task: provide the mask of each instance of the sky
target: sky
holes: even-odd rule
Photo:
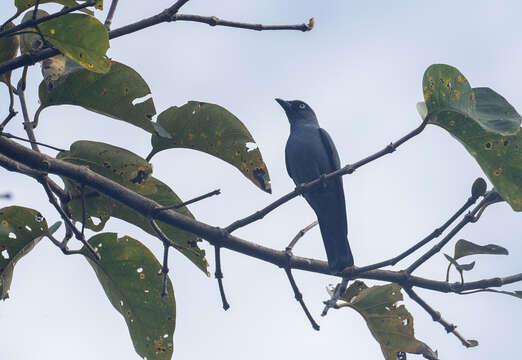
[[[333,136],[343,164],[352,163],[375,152],[412,130],[421,123],[414,104],[422,99],[421,81],[425,69],[434,62],[456,66],[474,87],[487,86],[502,94],[517,110],[522,109],[519,85],[522,78],[519,15],[522,10],[520,1],[311,1],[191,0],[180,13],[218,16],[229,20],[268,24],[299,24],[315,18],[314,30],[306,33],[291,31],[263,32],[209,26],[196,23],[165,23],[112,41],[107,55],[135,69],[149,83],[157,112],[195,100],[219,104],[240,118],[255,138],[271,175],[273,194],[263,193],[231,166],[204,153],[181,149],[166,150],[153,157],[154,175],[170,186],[183,200],[220,188],[223,194],[189,206],[197,220],[222,227],[267,205],[294,188],[284,165],[284,149],[290,126],[275,98],[305,100],[315,111],[321,125]],[[222,255],[225,289],[232,308],[223,312],[216,281],[206,277],[182,255],[171,250],[169,268],[176,295],[177,315],[173,359],[314,359],[319,358],[382,359],[381,350],[358,313],[345,309],[332,311],[323,319],[319,315],[327,298],[326,286],[337,281],[334,277],[299,271],[293,273],[307,304],[322,330],[313,331],[293,294],[284,272],[277,267],[224,249]],[[389,155],[372,163],[343,178],[347,201],[349,240],[358,267],[383,260],[404,251],[446,221],[469,197],[472,182],[484,174],[465,148],[442,129],[429,124],[425,131]],[[83,258],[63,255],[50,241],[44,240],[16,265],[9,299],[0,305],[2,360],[54,359],[138,359],[123,318],[110,304],[91,268]],[[489,293],[461,296],[418,289],[418,293],[467,338],[479,340],[480,346],[467,350],[407,296],[403,302],[414,317],[415,336],[439,352],[440,359],[467,359],[514,358],[518,352],[519,325],[522,318],[520,299]],[[43,110],[36,133],[38,140],[66,149],[76,140],[100,141],[123,147],[145,157],[150,149],[149,136],[143,130],[74,106],[59,106]],[[455,241],[461,238],[481,244],[494,243],[508,248],[510,256],[477,256],[475,269],[465,277],[469,281],[519,273],[522,250],[519,214],[503,203],[489,207],[479,222],[465,227],[442,252],[452,254]],[[282,250],[299,230],[314,221],[314,211],[299,197],[270,213],[266,218],[234,233],[246,240]],[[16,204],[38,209],[51,224],[58,220],[38,182],[1,169],[0,192],[11,191],[14,199],[0,202],[0,207]],[[119,2],[112,29],[155,15],[170,5],[171,1]],[[105,229],[143,241],[160,259],[162,252],[161,242],[137,228],[113,219]],[[294,251],[296,255],[326,259],[319,231],[315,228],[300,241]],[[443,281],[447,262],[440,253],[416,271],[416,275]],[[30,68],[27,94],[29,113],[34,114],[41,75],[39,65]],[[5,130],[23,136],[20,114]],[[214,273],[213,249],[204,241],[201,246],[207,250],[210,272]],[[410,265],[427,247],[392,268],[398,270]],[[7,89],[0,86],[0,109],[7,110]],[[14,5],[2,3],[2,14],[15,13]],[[95,13],[103,22],[109,6],[104,11]],[[504,290],[520,290],[522,285],[517,283]],[[21,71],[14,72],[15,83]]]

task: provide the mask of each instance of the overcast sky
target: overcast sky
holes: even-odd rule
[[[180,149],[159,152],[153,159],[154,176],[168,184],[184,200],[220,187],[223,194],[189,207],[198,220],[222,227],[261,208],[294,188],[284,165],[284,147],[289,131],[288,121],[274,97],[305,100],[315,111],[322,127],[328,130],[337,146],[343,164],[355,162],[407,133],[421,122],[414,105],[422,99],[421,81],[425,69],[432,63],[446,63],[457,67],[474,87],[487,86],[502,94],[518,111],[522,109],[520,93],[522,54],[520,43],[520,1],[363,1],[191,0],[181,13],[212,15],[232,20],[268,24],[298,24],[314,16],[316,25],[312,32],[259,32],[189,23],[167,23],[112,41],[109,56],[134,68],[149,83],[158,113],[171,106],[195,100],[221,104],[245,122],[260,148],[272,179],[273,195],[263,193],[231,166],[206,154]],[[382,359],[381,350],[358,313],[348,310],[331,311],[325,319],[319,316],[327,295],[324,287],[336,278],[295,270],[296,279],[313,315],[322,327],[320,333],[313,330],[295,299],[282,269],[223,249],[224,284],[232,308],[223,312],[216,281],[206,277],[182,255],[171,251],[170,268],[178,306],[173,359],[367,359]],[[343,178],[347,200],[349,239],[358,266],[390,258],[414,244],[444,222],[468,198],[473,180],[483,175],[477,163],[458,142],[442,129],[429,125],[424,132],[393,153]],[[124,319],[110,304],[90,266],[81,257],[64,255],[46,239],[16,266],[9,299],[0,304],[1,360],[112,359],[137,359]],[[519,351],[521,301],[511,297],[489,293],[463,296],[417,291],[450,322],[454,322],[465,337],[479,340],[479,348],[467,349],[408,298],[404,302],[414,317],[416,337],[439,351],[440,359],[514,359]],[[72,106],[53,107],[42,112],[36,134],[39,140],[63,148],[80,139],[100,141],[123,147],[145,157],[150,149],[149,135],[139,128]],[[452,254],[455,241],[461,237],[480,244],[496,243],[509,249],[510,256],[477,256],[475,269],[465,277],[469,281],[521,272],[522,241],[520,232],[521,216],[504,203],[489,207],[480,221],[465,228],[443,251]],[[282,250],[298,230],[314,221],[314,213],[301,197],[275,210],[263,220],[236,232],[239,237]],[[1,207],[13,204],[36,208],[52,223],[58,220],[37,183],[23,176],[1,170],[0,192],[12,191],[14,199],[0,202]],[[155,14],[171,5],[172,1],[120,1],[112,27],[116,28]],[[137,228],[113,219],[104,229],[141,240],[161,258],[162,243]],[[326,259],[319,231],[314,228],[295,248],[296,255]],[[443,281],[447,262],[441,253],[417,270],[417,275]],[[31,115],[37,107],[37,87],[41,79],[39,65],[30,69],[27,96]],[[6,130],[24,135],[19,114]],[[7,111],[7,88],[0,86],[0,110]],[[1,14],[13,14],[16,8],[3,1]],[[213,248],[204,243],[208,258],[214,273]],[[415,255],[394,268],[400,269],[410,264]],[[110,3],[106,1],[106,10],[96,14],[103,21]],[[522,283],[505,289],[522,290]]]

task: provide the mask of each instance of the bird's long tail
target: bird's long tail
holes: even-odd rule
[[[327,255],[329,267],[332,271],[337,272],[341,271],[346,267],[353,266],[354,262],[352,253],[348,241],[347,236],[346,215],[338,212],[331,212],[326,216],[320,216],[318,219],[323,240]]]

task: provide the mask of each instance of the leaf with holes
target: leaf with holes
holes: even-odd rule
[[[40,0],[38,4],[49,3],[55,3],[63,5],[70,8],[80,5],[79,2],[85,2],[81,1],[77,2],[73,0]],[[20,13],[31,7],[35,5],[35,0],[15,0],[15,5]],[[99,0],[95,5],[95,9],[102,10],[103,8],[103,1]],[[92,11],[87,9],[81,9],[80,11],[84,12],[90,15],[94,15]]]
[[[155,107],[152,98],[135,104],[135,100],[150,94],[150,90],[147,84],[139,74],[131,68],[118,62],[113,62],[110,71],[104,75],[81,69],[69,72],[49,89],[45,82],[41,83],[39,89],[39,97],[41,105],[37,111],[37,117],[42,110],[49,106],[69,104],[81,106],[87,109],[137,126],[151,133],[155,132],[151,119],[156,113]]]
[[[112,305],[125,319],[136,351],[141,357],[149,359],[166,360],[171,359],[173,350],[173,336],[176,318],[176,306],[172,282],[167,278],[167,295],[162,298],[162,277],[161,270],[162,266],[148,248],[138,241],[127,236],[118,238],[116,233],[102,233],[94,236],[87,241],[102,255],[100,261],[94,261],[90,258],[90,254],[85,249],[84,254],[95,273]]]
[[[0,300],[6,300],[9,296],[8,292],[12,281],[14,268],[15,264],[35,246],[48,231],[47,222],[38,211],[28,208],[17,206],[11,206],[0,209]]]
[[[467,80],[456,68],[447,65],[437,64],[429,67],[424,74],[423,87],[425,103],[418,104],[418,110],[422,117],[429,116],[429,123],[442,127],[460,142],[476,160],[503,199],[507,201],[515,211],[522,211],[522,156],[521,143],[522,135],[520,130],[521,118],[514,108],[499,94],[488,88],[476,88],[472,89]]]
[[[152,166],[139,156],[127,150],[104,143],[85,141],[78,141],[71,145],[71,150],[59,153],[57,158],[78,165],[87,166],[93,171],[114,181],[127,188],[164,206],[179,204],[183,201],[165,184],[151,176]],[[86,227],[95,231],[101,231],[110,217],[115,217],[128,222],[155,236],[155,232],[150,226],[147,219],[132,209],[120,203],[89,188],[85,188],[84,193],[87,219]],[[195,235],[158,221],[159,226],[169,239],[185,249],[180,251],[205,273],[207,273],[208,264],[205,258],[205,252],[197,246],[198,239]],[[69,211],[74,219],[78,221],[82,220],[81,186],[67,178],[63,178],[66,188],[72,199],[68,204]],[[175,210],[175,211],[187,217],[194,218],[186,206]],[[94,223],[93,218],[100,219],[99,225]]]
[[[99,73],[107,73],[110,69],[111,65],[111,61],[107,58],[106,53],[109,46],[109,39],[107,30],[103,24],[93,16],[71,13],[59,17],[39,24],[39,29],[45,40],[49,41],[52,45],[66,56],[77,62],[85,68],[91,71]]]
[[[171,107],[158,115],[157,123],[168,132],[170,138],[153,135],[151,140],[153,149],[148,159],[161,150],[172,148],[187,148],[201,151],[224,160],[238,169],[259,188],[271,194],[270,180],[267,168],[262,158],[259,148],[249,148],[249,145],[254,145],[254,139],[244,124],[230,112],[218,105],[194,101],[191,101],[180,107]]]
[[[17,54],[20,43],[19,37],[18,35],[12,36],[0,38],[0,63],[13,59]],[[11,71],[1,74],[0,75],[0,81],[5,83],[6,85],[10,86]],[[13,28],[15,26],[13,22],[8,22],[3,29],[6,30]]]
[[[478,254],[504,255],[508,255],[509,253],[507,249],[498,245],[493,244],[489,244],[482,246],[468,241],[463,239],[459,239],[455,245],[454,256],[455,260],[466,256]]]
[[[398,284],[393,283],[381,286],[375,286],[368,288],[362,281],[355,281],[344,293],[339,299],[343,301],[339,306],[340,308],[347,307],[354,309],[364,318],[370,331],[374,337],[379,343],[386,360],[395,360],[397,352],[404,352],[416,354],[421,354],[437,359],[437,354],[429,346],[415,338],[413,326],[413,317],[407,310],[404,305],[397,306],[397,302],[403,300],[401,288]]]

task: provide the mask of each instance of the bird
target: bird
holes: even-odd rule
[[[336,147],[327,131],[320,127],[315,113],[311,107],[304,102],[299,100],[286,101],[276,97],[276,100],[285,112],[290,124],[290,134],[285,149],[285,159],[287,171],[296,186],[312,181],[319,178],[323,178],[322,185],[318,185],[302,194],[316,214],[326,252],[330,271],[336,274],[341,272],[344,268],[353,266],[354,262],[347,236],[347,223],[346,206],[342,178],[337,176],[326,180],[323,176],[340,168],[340,159]]]

